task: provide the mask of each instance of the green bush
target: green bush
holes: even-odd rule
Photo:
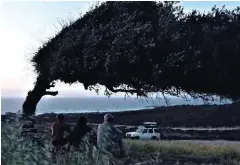
[[[50,158],[50,154],[49,150],[46,145],[42,147],[39,147],[39,146],[28,139],[22,137],[21,134],[22,129],[20,124],[16,124],[19,122],[14,122],[14,124],[2,123],[1,140],[1,155],[2,163],[5,165],[12,165],[16,164],[23,165],[33,165],[38,164],[47,165]]]
[[[71,155],[56,155],[56,160],[53,159],[51,152],[51,148],[50,141],[45,141],[43,146],[38,145],[38,144],[33,142],[30,138],[28,138],[21,136],[22,129],[21,124],[18,123],[20,122],[15,122],[11,124],[7,123],[2,123],[2,127],[1,150],[2,151],[1,155],[2,163],[5,165],[16,165],[14,164],[23,165],[47,165],[51,164],[72,165],[79,164],[84,165],[88,165],[92,164],[88,156],[85,152],[71,152]]]
[[[33,142],[31,138],[28,138],[21,135],[22,131],[22,126],[18,120],[11,123],[11,124],[6,122],[2,123],[1,152],[2,150],[1,156],[2,164],[7,165],[52,165],[56,164],[63,165],[91,165],[96,164],[100,165],[104,165],[108,164],[104,161],[108,161],[110,159],[101,159],[100,155],[95,152],[95,156],[92,152],[93,148],[92,144],[89,144],[89,135],[85,136],[82,143],[83,150],[77,151],[72,150],[69,152],[61,153],[59,152],[54,156],[51,151],[51,146],[50,139],[43,141],[44,145],[42,146],[37,143]],[[35,134],[40,138],[46,136],[43,134]],[[113,159],[112,162],[116,164]],[[94,159],[98,157],[100,159]]]

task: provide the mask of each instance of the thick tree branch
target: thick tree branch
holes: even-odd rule
[[[49,89],[55,87],[55,82],[52,82],[48,87],[47,89]]]
[[[46,95],[56,96],[58,93],[58,91],[47,91],[43,94]]]

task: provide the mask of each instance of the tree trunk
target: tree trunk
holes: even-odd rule
[[[36,83],[34,89],[28,92],[27,96],[22,106],[22,110],[23,114],[28,115],[26,116],[35,115],[36,108],[38,103],[43,96],[46,95],[56,96],[59,93],[56,91],[53,92],[49,91],[45,91],[48,89],[55,86],[54,83],[51,84],[44,80],[43,82],[40,78],[38,78]]]

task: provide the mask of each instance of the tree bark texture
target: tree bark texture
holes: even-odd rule
[[[52,84],[47,81],[43,79],[38,78],[33,89],[29,91],[24,102],[22,106],[22,111],[25,115],[29,116],[31,115],[35,115],[37,105],[43,96],[46,95],[56,96],[59,93],[56,91],[47,91],[47,89],[51,89],[50,88],[55,86],[55,84],[53,82]]]

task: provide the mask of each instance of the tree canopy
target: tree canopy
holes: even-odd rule
[[[224,8],[220,9],[213,7],[212,11],[206,13],[202,13],[195,11],[185,14],[182,7],[175,2],[104,2],[89,11],[79,19],[66,26],[55,36],[49,40],[36,52],[31,61],[38,76],[36,84],[45,84],[45,90],[54,86],[54,82],[58,80],[70,84],[78,82],[83,84],[86,89],[94,89],[98,92],[99,84],[106,87],[105,95],[109,95],[112,93],[120,92],[135,93],[139,96],[145,96],[149,93],[156,92],[160,92],[177,96],[181,96],[183,92],[195,97],[207,98],[209,96],[215,95],[237,101],[240,97],[240,80],[238,76],[240,72],[240,9],[239,7],[231,11]],[[43,94],[53,94],[50,92],[46,92]]]

